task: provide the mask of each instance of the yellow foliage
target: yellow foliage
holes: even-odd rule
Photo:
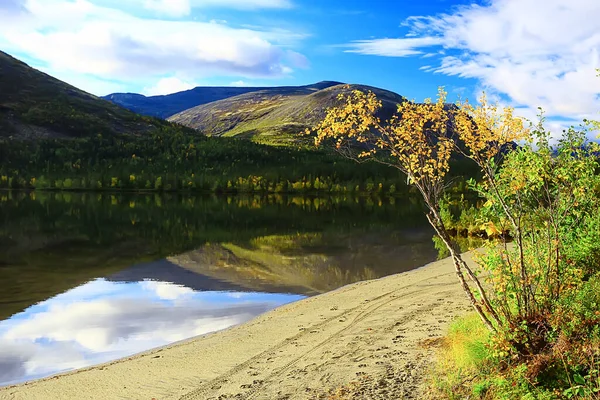
[[[513,108],[509,107],[499,109],[498,104],[489,104],[484,93],[480,98],[478,106],[474,106],[467,101],[458,105],[460,111],[455,114],[455,129],[468,150],[467,155],[479,164],[486,164],[499,153],[505,145],[530,138],[530,130],[524,126],[522,118],[515,116]]]
[[[449,162],[453,147],[453,141],[448,136],[449,113],[445,106],[446,92],[440,88],[437,103],[426,102],[422,104],[406,101],[398,105],[397,114],[389,121],[382,124],[376,113],[383,105],[372,92],[353,91],[347,98],[341,95],[340,100],[344,100],[344,105],[329,109],[323,121],[316,126],[315,144],[319,145],[328,140],[333,140],[338,151],[358,145],[361,149],[357,156],[359,158],[373,157],[377,152],[383,151],[394,159],[393,166],[406,173],[412,183],[427,186],[441,182],[449,169]]]
[[[398,105],[397,114],[383,124],[375,113],[383,106],[374,93],[355,90],[349,96],[340,95],[343,105],[329,109],[323,121],[315,127],[315,144],[320,145],[327,141],[333,141],[336,148],[343,152],[349,152],[350,148],[360,148],[356,158],[371,157],[382,151],[393,157],[393,166],[400,169],[407,174],[410,182],[428,186],[440,182],[449,171],[449,161],[453,150],[458,146],[448,129],[450,122],[454,124],[454,131],[466,147],[465,155],[482,165],[486,165],[508,144],[530,138],[530,130],[525,127],[522,119],[514,115],[514,109],[510,107],[501,108],[496,104],[488,103],[485,93],[479,100],[479,105],[474,106],[468,102],[459,103],[457,108],[452,110],[445,104],[447,93],[440,87],[436,103],[428,99],[423,103],[406,101]]]
[[[492,221],[491,223],[491,221],[484,224],[479,228],[483,230],[484,230],[489,237],[493,237],[499,235],[501,232]]]

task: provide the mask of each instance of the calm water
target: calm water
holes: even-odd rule
[[[362,280],[376,278],[408,270],[434,260],[437,256],[419,204],[415,199],[260,197],[192,197],[172,195],[125,195],[86,193],[40,193],[0,192],[0,385],[7,385],[108,361],[242,323],[275,307]]]

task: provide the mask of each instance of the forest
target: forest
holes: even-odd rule
[[[147,135],[96,135],[88,138],[66,139],[43,139],[32,141],[0,140],[0,189],[144,191],[234,193],[373,193],[396,195],[407,192],[406,176],[396,170],[373,162],[361,164],[346,159],[331,151],[305,148],[299,149],[268,146],[241,139],[209,137],[174,126],[165,126]],[[458,169],[458,175],[475,173]]]

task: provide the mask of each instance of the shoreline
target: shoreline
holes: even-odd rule
[[[229,398],[247,399],[326,399],[329,391],[348,386],[356,395],[371,398],[420,398],[422,377],[433,360],[435,340],[444,335],[451,320],[471,309],[456,277],[451,260],[443,259],[400,274],[353,284],[276,308],[244,324],[171,344],[122,359],[29,382],[0,388],[0,399],[154,399],[159,400],[172,399],[193,400]]]

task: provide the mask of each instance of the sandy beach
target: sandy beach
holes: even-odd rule
[[[433,361],[435,339],[444,335],[451,320],[469,310],[469,304],[458,283],[450,260],[444,259],[412,271],[376,280],[361,282],[278,308],[242,325],[114,362],[16,386],[0,388],[0,399],[143,399],[147,400],[262,399],[327,399],[331,392],[345,386],[351,394],[335,398],[380,399],[415,399],[424,397],[423,375]]]

